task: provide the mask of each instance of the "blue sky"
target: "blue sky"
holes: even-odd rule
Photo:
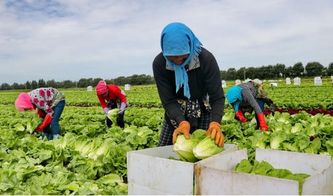
[[[305,64],[312,61],[318,61],[326,66],[333,61],[333,0],[327,0],[160,0],[59,0],[1,0],[0,5],[0,83],[24,82],[43,78],[45,80],[78,80],[82,78],[99,77],[107,79],[136,74],[146,74],[153,75],[151,65],[154,58],[160,51],[160,34],[164,26],[171,22],[182,22],[189,26],[206,48],[214,54],[222,71],[232,67],[272,65],[279,63],[291,66],[298,62]]]

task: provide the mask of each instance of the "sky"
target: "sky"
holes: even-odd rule
[[[327,67],[333,60],[333,0],[327,0],[96,0],[0,0],[0,83],[24,83],[28,81],[43,79],[60,81],[67,80],[77,81],[81,78],[97,78],[110,79],[122,76],[130,76],[134,74],[145,74],[152,75],[152,61],[161,50],[160,45],[160,37],[162,29],[171,22],[182,22],[190,28],[202,43],[204,47],[214,54],[221,70],[226,70],[230,68],[253,67],[272,65],[279,63],[291,66],[298,62],[306,63],[316,61]]]

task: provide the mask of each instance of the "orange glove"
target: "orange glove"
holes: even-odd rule
[[[224,136],[221,130],[221,127],[219,123],[215,122],[211,122],[209,125],[209,127],[207,131],[207,136],[209,136],[213,139],[215,140],[215,144],[221,147],[225,146],[224,145]]]
[[[38,128],[35,129],[35,131],[39,132],[43,132],[43,131],[51,122],[53,118],[52,115],[48,114],[47,114],[44,119],[42,123],[36,127]]]
[[[175,143],[178,135],[181,133],[184,134],[184,135],[186,139],[190,139],[190,125],[188,121],[182,121],[178,124],[180,125],[174,130],[173,135],[173,143]]]

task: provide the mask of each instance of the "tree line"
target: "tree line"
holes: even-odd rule
[[[266,66],[256,67],[243,67],[237,70],[235,68],[231,68],[225,71],[221,71],[221,78],[225,80],[231,80],[251,78],[252,79],[256,78],[261,79],[274,79],[290,77],[290,78],[299,77],[306,77],[325,76],[329,76],[333,75],[333,63],[329,63],[328,67],[324,67],[323,65],[318,62],[309,62],[304,66],[300,61],[292,66],[287,67],[283,64],[270,65]]]
[[[102,80],[102,78],[81,78],[81,79],[77,81],[67,80],[62,81],[48,80],[46,81],[43,79],[28,81],[24,83],[17,83],[15,82],[11,85],[7,83],[2,83],[0,87],[0,90],[24,89],[34,89],[42,87],[66,88],[85,88],[89,86],[91,86],[95,87],[100,80]],[[130,76],[126,77],[122,76],[112,79],[105,79],[106,83],[110,84],[125,85],[125,84],[138,85],[151,84],[155,83],[154,79],[152,76],[144,74],[138,75],[137,74]]]
[[[239,69],[231,68],[221,71],[221,80],[231,80],[251,78],[252,79],[256,78],[261,79],[275,79],[288,77],[292,78],[297,77],[328,76],[333,75],[333,63],[330,63],[327,68],[318,62],[308,62],[305,67],[300,61],[292,66],[287,67],[283,64],[270,65],[266,66],[256,67],[243,67]],[[87,86],[91,86],[95,87],[102,78],[82,78],[77,81],[66,80],[62,81],[48,80],[46,81],[43,79],[28,81],[24,83],[18,83],[14,82],[13,84],[1,83],[0,90],[25,89],[29,90],[38,88],[43,87],[66,88],[86,88]],[[106,79],[107,84],[126,85],[124,84],[139,85],[154,84],[155,82],[153,76],[142,74],[138,75],[137,74],[130,76],[126,77],[122,76],[112,79]]]

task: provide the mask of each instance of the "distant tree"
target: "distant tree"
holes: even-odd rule
[[[70,80],[64,80],[62,83],[62,87],[65,88],[72,88],[76,87],[76,83],[75,83]]]
[[[322,76],[323,74],[324,66],[322,65],[318,62],[310,62],[306,65],[305,69],[307,73],[307,76]]]
[[[89,86],[88,84],[88,80],[85,78],[81,78],[77,83],[77,85],[79,88],[83,88]]]
[[[294,65],[292,68],[293,73],[291,74],[294,76],[300,77],[304,72],[304,67],[302,63],[300,62],[299,62],[295,64]]]
[[[283,64],[275,64],[277,65],[273,66],[274,74],[276,78],[283,77],[285,74],[285,65]]]
[[[105,82],[108,84],[115,84],[114,80],[112,79],[105,79]]]
[[[220,70],[221,80],[229,80],[244,79],[249,78],[253,79],[257,78],[262,79],[273,79],[281,76],[280,73],[282,73],[284,77],[293,77],[305,75],[304,73],[310,76],[333,75],[333,62],[327,67],[322,66],[319,62],[311,62],[307,64],[306,68],[305,70],[301,62],[299,62],[294,65],[290,67],[287,67],[283,64],[270,65],[266,66],[254,67],[241,67],[240,69],[230,68],[227,70]],[[58,82],[54,80],[48,80],[46,83],[43,79],[35,80],[26,82],[22,84],[15,83],[12,85],[5,83],[1,84],[1,90],[20,89],[35,89],[43,86],[59,88],[75,88],[73,87],[85,88],[90,85],[95,86],[101,78],[81,78],[78,82],[69,80]],[[149,75],[143,74],[136,74],[126,77],[122,76],[112,79],[104,79],[109,84],[114,84],[119,85],[130,84],[134,85],[151,84],[155,82],[153,77]]]
[[[221,80],[226,80],[227,76],[227,72],[223,70],[221,71],[220,72],[220,76]]]
[[[49,80],[46,82],[46,86],[49,87],[57,88],[57,84],[55,80]]]
[[[293,69],[290,65],[290,67],[287,67],[285,70],[285,77],[293,77]]]
[[[327,70],[327,75],[332,76],[333,76],[333,62],[331,62],[328,67]]]
[[[235,80],[237,76],[236,75],[236,69],[234,68],[230,68],[227,70],[226,77],[227,75],[226,80]]]
[[[35,89],[38,88],[38,84],[37,81],[33,80],[31,83],[31,89]]]
[[[101,78],[94,78],[91,83],[91,84],[88,85],[96,86],[100,80],[104,80]]]
[[[86,88],[86,87],[91,85],[93,86],[97,86],[95,85],[94,84],[93,78],[82,78],[78,81],[77,86],[77,87],[82,88]]]
[[[39,79],[38,82],[38,88],[45,87],[46,87],[46,84],[44,80],[43,79]]]
[[[245,67],[241,67],[240,69],[236,71],[236,78],[239,79],[246,80],[244,79],[248,78],[246,71],[246,68]]]
[[[323,66],[322,73],[323,76],[326,76],[327,74],[327,72],[328,68]]]
[[[246,68],[246,70],[245,74],[247,78],[253,79],[258,78],[257,73],[257,68],[253,67],[248,67],[250,68]]]
[[[274,71],[274,67],[271,65],[267,65],[269,66],[263,66],[258,68],[257,75],[258,77],[256,78],[263,79],[271,79],[275,78]]]
[[[31,84],[28,80],[25,84],[25,89],[31,89]]]
[[[256,72],[255,76],[257,76],[255,78],[261,79],[265,79],[266,73],[265,75],[266,68],[263,66],[259,67],[256,67],[255,72]]]
[[[20,83],[18,88],[21,89],[25,89],[25,84],[21,83]]]
[[[130,84],[134,85],[138,85],[149,84],[153,83],[153,78],[151,76],[143,74],[139,75],[135,74],[136,75],[133,75],[129,77],[128,76],[129,82]]]
[[[118,77],[113,80],[114,82],[114,84],[119,85],[123,85],[129,83],[130,83],[128,78],[123,76],[119,77]]]
[[[8,83],[4,83],[2,84],[1,85],[1,90],[10,90],[11,88],[11,87]]]
[[[20,89],[20,85],[18,83],[14,82],[12,85],[12,89]]]

